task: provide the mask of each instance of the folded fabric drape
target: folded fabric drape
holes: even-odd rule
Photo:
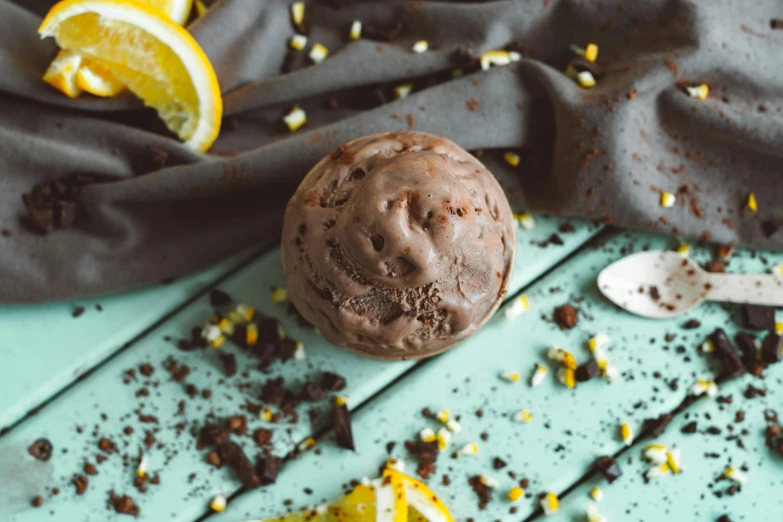
[[[331,55],[320,65],[309,64],[303,51],[291,72],[281,73],[292,28],[288,0],[219,0],[189,28],[214,65],[224,97],[225,113],[221,135],[206,156],[189,151],[167,133],[154,114],[133,97],[68,99],[40,80],[57,51],[55,42],[38,38],[37,29],[52,0],[0,0],[0,303],[21,303],[87,296],[132,288],[184,274],[279,233],[285,203],[311,165],[342,143],[366,134],[412,128],[444,135],[468,150],[484,149],[481,158],[498,177],[514,207],[603,220],[619,226],[759,248],[783,249],[783,197],[783,30],[775,29],[783,13],[780,0],[603,0],[511,0],[491,2],[310,1],[306,8],[313,26],[308,42],[325,44]],[[24,228],[22,195],[42,181],[85,174],[78,197],[90,219],[43,236]],[[569,45],[598,44],[600,73],[596,87],[585,90],[563,72],[574,55]],[[522,56],[517,63],[484,71],[464,61],[467,55],[500,48],[513,49]],[[281,118],[295,103],[306,109],[308,126],[292,134],[281,123]],[[347,33],[353,19],[375,28],[358,41],[348,41]],[[690,97],[684,87],[705,83],[711,90],[706,101]],[[393,86],[413,81],[413,94],[395,101]],[[410,52],[412,42],[427,39],[431,49],[421,55]],[[508,149],[521,155],[516,168],[501,159]],[[662,192],[676,195],[674,207],[661,207]],[[745,208],[751,193],[758,200],[756,212]],[[467,74],[452,74],[458,66]]]

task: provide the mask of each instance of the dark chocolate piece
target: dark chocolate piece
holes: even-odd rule
[[[228,437],[227,431],[219,425],[212,423],[207,423],[201,429],[199,438],[199,442],[205,445],[219,445],[226,441]]]
[[[252,464],[240,446],[233,442],[229,441],[223,443],[218,447],[218,451],[223,463],[233,468],[244,487],[251,488],[257,488],[260,484],[260,480]]]
[[[260,446],[264,446],[270,444],[273,436],[273,431],[268,429],[260,428],[253,431],[253,439],[256,444]]]
[[[618,464],[614,458],[610,456],[603,456],[595,460],[594,467],[601,472],[606,479],[610,484],[622,475],[622,472]]]
[[[721,328],[717,328],[710,336],[709,338],[713,345],[715,355],[722,361],[724,372],[722,378],[729,379],[737,377],[745,373],[746,369],[739,357],[734,347],[725,333]]]
[[[273,484],[276,480],[282,465],[282,460],[278,457],[270,455],[259,460],[257,468],[258,475],[261,485],[268,485]]]
[[[744,304],[742,309],[743,321],[744,327],[749,329],[764,330],[773,330],[775,325],[774,311],[775,311],[774,307],[759,305]]]
[[[281,361],[285,362],[292,358],[296,350],[297,344],[295,340],[289,338],[285,338],[279,341],[279,356]]]
[[[589,380],[600,375],[601,371],[596,361],[592,359],[578,366],[575,372],[575,377],[576,381],[580,382],[584,382]]]
[[[493,468],[496,470],[502,469],[506,467],[507,463],[502,459],[496,456],[493,460]]]
[[[257,324],[258,336],[258,341],[256,347],[256,355],[265,360],[278,352],[280,342],[277,319],[265,317],[260,319]]]
[[[716,522],[732,522],[732,521],[729,517],[729,516],[724,514],[719,517]]]
[[[658,437],[663,434],[663,433],[672,420],[673,418],[671,414],[665,413],[656,418],[649,418],[644,420],[642,431],[644,434],[654,437]]]
[[[737,333],[735,336],[735,341],[743,356],[743,363],[749,368],[753,366],[756,361],[756,353],[757,349],[756,344],[756,338],[754,335],[746,333]]]
[[[333,391],[339,391],[343,390],[346,386],[346,380],[341,376],[335,373],[329,372],[325,372],[322,377],[321,383],[321,387],[326,390]]]
[[[691,434],[696,433],[697,429],[697,422],[695,421],[691,421],[681,428],[681,432],[685,434]]]
[[[28,453],[37,459],[43,461],[47,461],[51,458],[53,448],[51,443],[48,439],[40,438],[33,442],[28,448]]]
[[[783,358],[783,337],[772,333],[770,333],[764,338],[760,352],[762,361],[767,364],[774,364],[780,362]]]
[[[317,402],[326,399],[326,391],[321,388],[318,384],[311,382],[307,382],[304,386],[300,395],[301,400],[306,401],[313,402]]]
[[[222,353],[218,355],[224,366],[224,370],[227,377],[233,377],[237,372],[237,364],[235,355],[230,353]]]
[[[333,421],[337,445],[342,448],[354,451],[355,447],[352,431],[350,412],[349,411],[347,405],[344,404],[336,406],[333,413]]]
[[[226,423],[228,430],[238,435],[242,435],[247,432],[247,420],[246,416],[242,415],[236,415],[227,418]]]
[[[209,294],[210,304],[213,308],[219,308],[233,303],[233,299],[230,295],[223,291],[219,289],[212,289]]]

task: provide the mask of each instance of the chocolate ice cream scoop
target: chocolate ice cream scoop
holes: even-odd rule
[[[474,157],[444,137],[421,132],[407,131],[369,135],[341,146],[317,164],[306,176],[287,206],[282,241],[283,266],[287,277],[289,296],[301,314],[316,326],[330,342],[369,356],[390,359],[418,358],[437,354],[477,331],[492,315],[504,297],[514,260],[515,229],[506,196],[490,172]]]

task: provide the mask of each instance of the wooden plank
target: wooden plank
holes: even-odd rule
[[[229,495],[237,490],[238,482],[226,468],[218,470],[204,463],[205,453],[197,451],[190,430],[202,425],[208,414],[220,419],[243,411],[246,400],[259,402],[259,388],[267,377],[251,369],[247,377],[240,375],[226,380],[216,350],[181,352],[163,337],[187,337],[192,326],[204,323],[212,314],[207,298],[202,298],[177,314],[76,385],[0,439],[0,468],[17,470],[21,478],[0,494],[0,515],[15,521],[39,520],[40,513],[50,510],[65,520],[107,520],[113,514],[106,510],[107,491],[113,487],[116,493],[131,494],[142,508],[140,520],[192,520],[204,512],[210,498],[217,493]],[[285,305],[270,302],[270,287],[284,285],[277,250],[248,265],[220,286],[240,301],[255,305],[263,314],[278,317],[287,333],[304,341],[308,359],[273,365],[270,376],[284,376],[286,384],[297,390],[303,380],[325,370],[335,370],[346,377],[350,386],[345,392],[357,406],[411,367],[412,362],[390,363],[361,358],[324,342],[315,332],[298,327],[294,318],[287,314]],[[575,232],[563,235],[565,245],[542,248],[529,244],[529,240],[543,241],[556,231],[563,220],[540,219],[537,229],[521,234],[515,288],[529,282],[596,233],[596,228],[575,222]],[[69,481],[73,473],[79,473],[85,456],[100,453],[96,445],[102,436],[115,441],[129,465],[120,465],[121,455],[111,455],[99,468],[85,495],[75,496]],[[159,473],[161,486],[151,486],[144,496],[132,488],[135,461],[144,447],[145,430],[157,430],[155,437],[160,443],[147,450],[150,474]],[[273,452],[281,456],[314,431],[304,413],[297,422],[275,430]],[[35,462],[24,450],[38,437],[49,437],[55,446],[55,455],[48,463]],[[175,382],[161,367],[169,356],[190,367],[190,373],[183,382]],[[123,383],[124,372],[146,362],[155,366],[154,376]],[[236,355],[240,369],[258,366],[241,351],[228,345],[223,349]],[[186,398],[186,383],[197,388],[197,398],[185,401],[185,414],[179,414],[179,402]],[[40,493],[45,497],[45,507],[38,510],[29,507],[30,498]],[[157,417],[158,423],[141,424],[135,411]],[[44,490],[47,485],[59,487],[64,492],[54,498]],[[248,435],[237,439],[252,453],[255,449]],[[266,424],[252,416],[249,420],[250,432]],[[199,395],[205,388],[212,392],[208,400]],[[136,397],[142,388],[148,389],[149,397]],[[123,431],[128,424],[135,430],[128,436]]]
[[[239,496],[224,514],[208,517],[211,522],[270,517],[285,512],[290,498],[294,507],[319,504],[344,493],[344,485],[363,476],[374,477],[387,456],[387,443],[396,442],[392,455],[403,460],[412,474],[417,467],[405,450],[402,442],[415,439],[423,427],[438,429],[440,423],[423,418],[420,410],[446,408],[460,417],[463,431],[452,439],[452,451],[473,440],[479,444],[480,454],[453,459],[447,454],[438,458],[438,470],[428,481],[462,520],[523,520],[538,508],[537,494],[548,491],[563,492],[589,468],[596,457],[620,450],[619,426],[626,421],[639,433],[643,420],[674,409],[697,379],[714,376],[714,364],[698,351],[707,334],[719,325],[732,335],[736,329],[735,308],[710,303],[679,320],[655,321],[634,317],[615,308],[600,296],[594,282],[598,272],[612,261],[637,250],[671,248],[673,241],[656,237],[618,235],[599,249],[585,249],[525,292],[531,300],[531,312],[512,323],[497,317],[478,335],[459,348],[414,370],[353,416],[357,453],[338,449],[329,434],[318,443],[319,453],[309,452],[289,464],[274,488]],[[677,433],[682,422],[678,420],[661,440],[683,447],[684,465],[695,473],[671,478],[660,495],[656,486],[645,486],[638,473],[639,450],[631,454],[634,464],[608,493],[616,500],[607,514],[609,520],[625,520],[631,507],[634,520],[661,520],[676,513],[684,513],[682,519],[714,520],[728,500],[709,495],[706,485],[729,457],[711,463],[698,448],[706,435],[687,440]],[[586,344],[591,336],[602,331],[614,340],[605,350],[622,373],[615,382],[589,381],[570,391],[554,379],[555,367],[547,358],[547,350],[554,344],[570,350],[580,362],[590,357]],[[752,516],[753,520],[773,520],[761,509],[763,496],[780,484],[780,463],[763,452],[761,404],[753,407],[755,419],[746,443],[755,436],[752,453],[740,459],[732,447],[735,463],[747,462],[761,478],[757,491],[732,497],[733,512]],[[783,260],[782,254],[738,252],[731,258],[730,271],[760,272]],[[480,510],[467,478],[484,473],[501,483],[486,510]],[[550,320],[554,307],[571,302],[581,311],[577,328],[561,331]],[[581,520],[588,499],[584,490],[563,499],[564,520]],[[514,505],[517,511],[512,516],[506,493],[521,478],[529,479],[528,496]],[[727,420],[738,407],[746,408],[740,393],[743,382],[726,384],[740,406],[725,409],[718,422],[726,435]],[[540,387],[532,388],[527,382],[534,364],[549,366],[549,375]],[[530,410],[534,419],[528,424],[512,422],[513,413],[523,408]],[[523,382],[509,383],[498,378],[500,371],[522,371]],[[702,325],[691,330],[680,327],[689,318],[697,318]],[[493,469],[495,456],[509,463],[502,471]],[[710,447],[728,448],[725,437],[714,439]],[[782,364],[769,370],[778,384],[783,368]],[[690,496],[677,496],[677,487],[686,483]],[[696,249],[695,257],[708,260],[710,252]],[[443,475],[449,476],[450,486],[443,486]],[[669,387],[676,378],[677,390]]]
[[[206,269],[164,285],[160,285],[120,295],[31,306],[0,306],[0,375],[3,391],[0,395],[0,427],[13,424],[29,411],[95,366],[179,305],[208,288],[218,279],[250,256],[251,252],[244,252]],[[74,317],[79,309],[84,309],[81,315]]]

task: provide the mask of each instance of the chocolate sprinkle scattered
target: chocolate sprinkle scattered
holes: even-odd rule
[[[325,372],[322,377],[321,384],[321,388],[326,390],[335,392],[343,390],[346,386],[346,380],[341,376],[335,373],[329,372]]]

